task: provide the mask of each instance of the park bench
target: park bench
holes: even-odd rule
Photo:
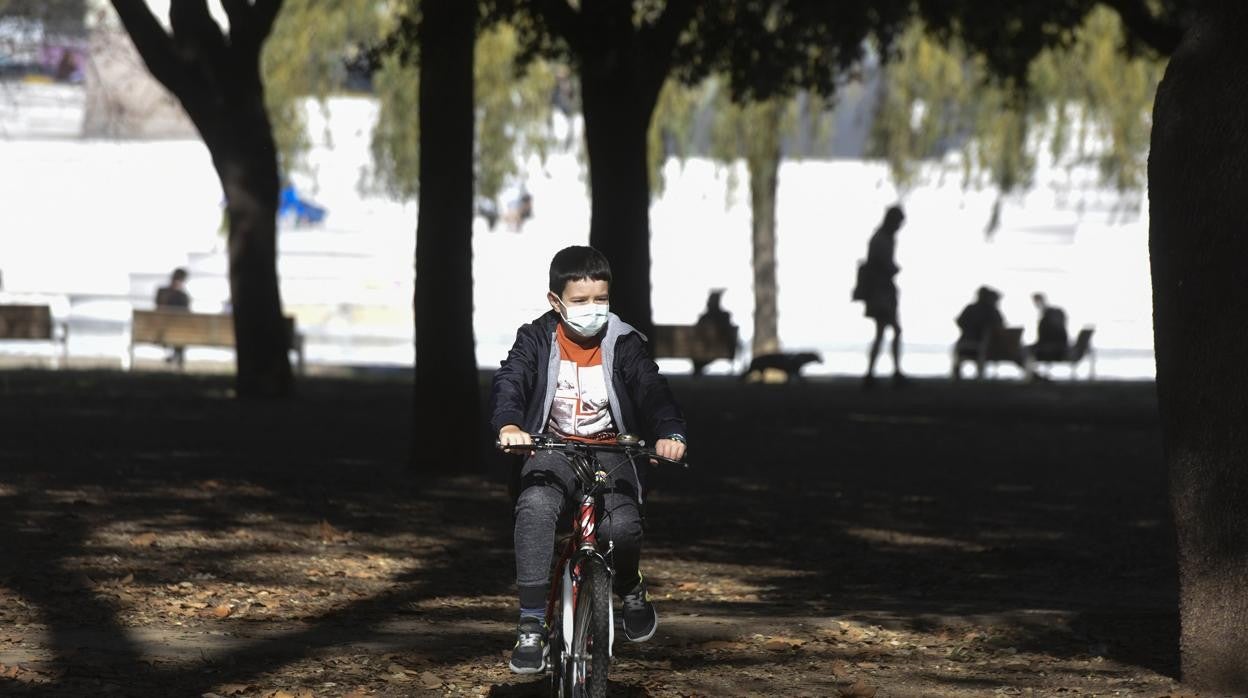
[[[1095,380],[1095,352],[1091,344],[1094,328],[1085,326],[1079,333],[1073,345],[1068,348],[1061,358],[1055,359],[1036,359],[1036,363],[1047,364],[1060,363],[1069,364],[1072,380],[1077,377],[1077,369],[1080,362],[1087,359],[1089,366],[1088,380]]]
[[[42,341],[60,345],[61,350],[59,359],[55,365],[65,365],[68,357],[68,325],[64,322],[53,322],[50,306],[45,305],[27,304],[0,304],[0,341]]]
[[[737,352],[739,330],[734,324],[724,330],[708,331],[695,325],[654,325],[651,345],[656,358],[685,358],[693,360],[693,374],[700,375],[707,364],[717,359],[726,359],[734,362]]]
[[[129,354],[129,366],[133,367],[134,347],[139,344],[154,344],[169,348],[195,346],[235,348],[235,340],[233,319],[231,314],[212,314],[170,310],[133,310]],[[304,343],[302,335],[297,332],[294,317],[286,316],[286,328],[289,339],[288,349],[296,353],[298,372],[304,373]],[[185,368],[179,360],[178,369]]]
[[[1023,327],[999,327],[988,330],[979,342],[968,344],[961,342],[955,344],[952,351],[953,359],[952,375],[955,380],[960,379],[962,361],[973,361],[976,365],[976,375],[981,378],[985,376],[988,367],[998,362],[1008,362],[1022,367],[1028,379],[1033,371],[1029,353],[1022,342]]]

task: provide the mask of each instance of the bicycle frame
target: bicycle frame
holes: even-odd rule
[[[578,506],[577,515],[573,521],[573,530],[562,550],[557,564],[552,572],[551,589],[547,604],[547,618],[554,618],[558,603],[562,652],[566,655],[571,655],[574,626],[574,611],[579,597],[582,563],[587,558],[593,557],[602,561],[610,576],[615,575],[610,556],[614,544],[609,541],[606,554],[598,550],[597,529],[600,495],[597,490],[606,482],[607,474],[594,457],[593,485],[585,488]],[[614,607],[609,614],[609,632],[608,655],[613,657],[614,637]],[[589,460],[584,456],[577,454],[576,458]]]
[[[505,446],[498,440],[495,444],[497,448],[535,451],[540,449],[561,451],[570,456],[570,463],[583,487],[570,536],[563,542],[551,574],[550,593],[547,600],[546,617],[550,619],[559,618],[558,624],[551,623],[547,642],[552,655],[557,648],[559,655],[548,659],[548,668],[558,667],[552,676],[560,681],[557,695],[562,695],[565,678],[570,678],[573,686],[584,684],[585,665],[592,657],[574,655],[577,604],[580,600],[585,565],[587,561],[600,562],[607,573],[608,595],[614,574],[612,562],[613,541],[608,541],[606,551],[599,550],[598,525],[602,507],[602,493],[617,465],[608,473],[596,455],[599,450],[625,454],[625,463],[635,468],[635,458],[642,457],[688,467],[686,463],[661,456],[634,436],[621,434],[616,445],[573,442],[535,433],[530,444]],[[607,603],[607,659],[613,658],[615,628],[613,604]],[[600,657],[601,648],[594,648],[592,653]],[[566,677],[561,673],[570,669],[571,677]],[[559,642],[553,642],[557,631]]]

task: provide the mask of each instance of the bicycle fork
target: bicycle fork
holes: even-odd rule
[[[581,577],[582,563],[589,558],[596,558],[601,561],[608,572],[608,579],[614,578],[614,571],[609,559],[614,546],[613,541],[609,541],[606,556],[598,551],[595,515],[597,508],[594,496],[584,495],[579,505],[575,543],[578,547],[569,556],[562,568],[561,589],[561,636],[563,656],[570,656],[572,652],[575,610],[581,587]],[[608,621],[609,635],[607,651],[609,657],[613,657],[615,623],[614,618],[614,603],[608,605]],[[605,474],[600,471],[597,475],[605,478]]]

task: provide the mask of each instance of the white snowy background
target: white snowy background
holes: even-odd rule
[[[194,310],[218,312],[227,298],[220,190],[205,147],[197,140],[98,142],[73,136],[81,114],[81,96],[73,87],[10,86],[0,106],[0,302],[45,301],[70,325],[70,363],[119,365],[127,347],[131,308],[150,308],[153,291],[176,265],[189,267]],[[904,368],[913,375],[948,375],[948,348],[957,336],[953,319],[982,283],[998,288],[1008,324],[1025,326],[1031,340],[1036,318],[1029,294],[1039,290],[1068,311],[1072,334],[1093,324],[1101,378],[1150,378],[1154,375],[1146,210],[1121,212],[1119,196],[1098,186],[1093,170],[1056,168],[1042,158],[1034,187],[1025,195],[1005,200],[1002,227],[990,241],[983,234],[995,193],[963,189],[956,169],[909,192],[903,200],[908,219],[898,241],[900,316],[905,332]],[[369,180],[369,138],[377,107],[366,97],[343,97],[307,110],[314,147],[307,157],[309,171],[292,175],[300,193],[330,210],[323,227],[281,226],[279,268],[284,303],[307,335],[309,363],[408,366],[413,361],[411,300],[416,206],[360,190]],[[785,350],[819,350],[825,363],[808,367],[808,374],[860,374],[873,325],[849,299],[855,268],[885,207],[899,200],[882,163],[862,160],[785,161],[778,196],[779,333]],[[748,173],[738,165],[734,189],[727,170],[705,159],[666,164],[667,188],[651,205],[654,322],[683,324],[695,321],[711,288],[726,288],[723,303],[742,331],[747,359],[752,323]],[[547,265],[552,254],[565,245],[588,243],[589,202],[582,167],[573,154],[525,163],[525,185],[533,196],[533,216],[518,233],[502,222],[491,232],[480,218],[474,224],[475,324],[479,365],[492,368],[503,358],[518,325],[543,312]],[[28,343],[0,342],[5,361],[44,360],[57,350]],[[187,359],[209,366],[231,360],[229,351],[192,349]],[[666,371],[688,371],[688,361],[661,360]],[[158,347],[139,351],[140,360],[160,357]],[[734,370],[721,360],[707,370],[714,374]]]

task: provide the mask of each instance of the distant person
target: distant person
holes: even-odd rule
[[[186,269],[178,267],[171,274],[169,284],[158,289],[155,296],[155,305],[157,310],[170,311],[190,311],[190,297],[186,290],[185,285],[189,275]],[[184,364],[185,347],[181,346],[171,347],[165,362],[175,364],[180,367]]]
[[[573,125],[579,99],[576,92],[577,82],[568,67],[564,65],[558,65],[555,70],[555,80],[552,88],[550,104],[553,108],[551,112],[551,123],[556,139],[562,142],[562,147],[566,149],[571,148],[575,141],[576,130]],[[555,119],[556,113],[560,116],[560,120]]]
[[[954,348],[953,379],[961,379],[961,366],[963,361],[971,360],[976,362],[977,376],[983,378],[984,364],[979,360],[985,343],[989,340],[990,333],[1005,326],[1004,319],[999,309],[1000,294],[995,290],[987,286],[981,286],[977,291],[975,302],[967,305],[955,321],[961,333]]]
[[[1067,316],[1063,309],[1049,304],[1044,294],[1034,292],[1032,299],[1039,313],[1037,332],[1037,341],[1031,348],[1032,357],[1038,361],[1061,361],[1066,357],[1069,347],[1069,338],[1067,328]]]
[[[64,49],[61,54],[60,58],[54,71],[54,79],[58,82],[81,82],[77,60],[72,51],[68,49]]]
[[[870,239],[867,260],[859,265],[857,282],[852,299],[863,301],[865,305],[864,314],[875,322],[875,335],[869,351],[868,369],[863,381],[864,388],[872,388],[875,382],[875,366],[883,339],[885,329],[891,327],[893,334],[891,350],[894,363],[894,386],[902,385],[906,380],[900,365],[901,343],[901,330],[897,316],[898,302],[898,291],[894,278],[900,270],[895,260],[896,235],[906,219],[901,206],[894,205],[887,209],[883,220]]]
[[[503,215],[503,219],[507,221],[510,227],[513,232],[520,232],[525,222],[532,217],[532,205],[533,197],[527,190],[521,187],[517,198],[511,201]]]
[[[488,231],[493,232],[499,219],[499,212],[498,207],[495,201],[487,197],[478,195],[475,199],[475,213],[484,218],[488,226]]]
[[[158,289],[155,298],[156,308],[162,310],[189,310],[190,304],[190,298],[185,286],[189,275],[186,269],[178,267],[171,274],[169,284]]]
[[[576,82],[569,68],[564,65],[558,65],[555,70],[555,79],[552,88],[550,104],[567,118],[571,118],[575,112],[577,99],[576,92]]]
[[[715,347],[727,345],[732,345],[731,350],[735,356],[736,326],[732,323],[731,314],[722,308],[721,299],[725,289],[712,289],[708,296],[706,307],[694,325],[694,334],[698,342],[706,346]],[[695,375],[700,375],[708,362],[695,359],[693,363],[693,371]]]

